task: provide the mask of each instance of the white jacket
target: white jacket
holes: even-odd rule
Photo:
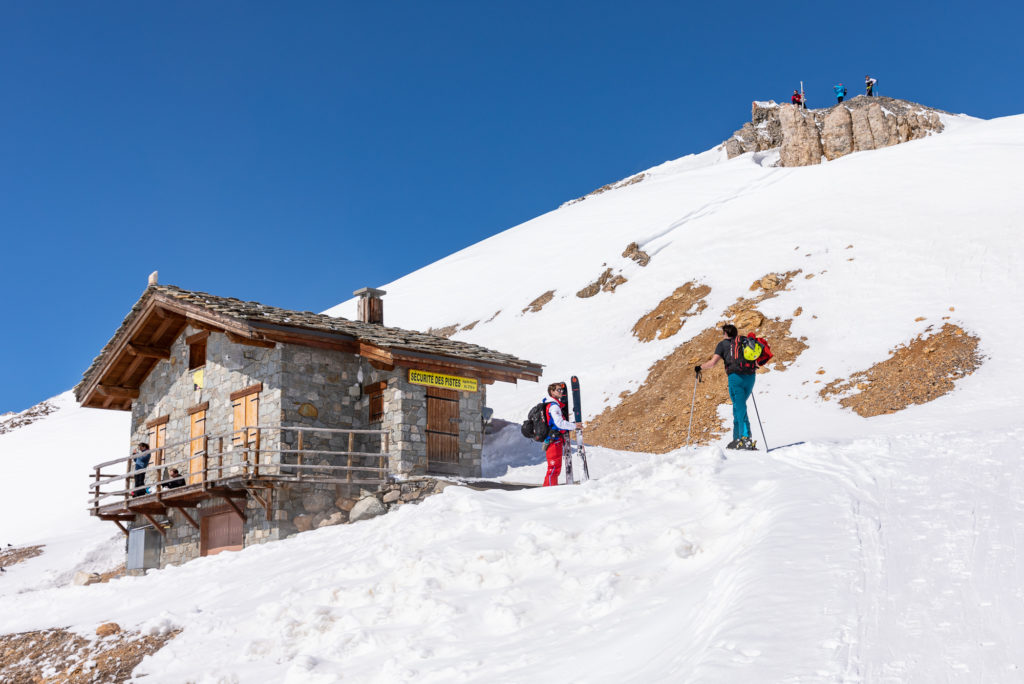
[[[570,431],[575,429],[575,424],[563,418],[558,402],[549,396],[544,397],[547,420],[549,427],[563,431]],[[556,408],[552,411],[552,405]]]

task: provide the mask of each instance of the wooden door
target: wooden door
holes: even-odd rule
[[[200,410],[190,414],[189,473],[188,484],[197,484],[202,483],[206,476],[204,472],[203,455],[206,451],[205,426],[206,410]]]
[[[430,462],[457,464],[459,460],[459,398],[458,391],[427,387],[427,422],[426,431],[428,467]]]
[[[214,555],[223,551],[237,551],[243,549],[243,527],[242,520],[233,510],[202,517],[200,524],[200,550],[201,556]]]

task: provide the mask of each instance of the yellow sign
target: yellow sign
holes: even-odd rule
[[[193,373],[193,379],[194,389],[200,389],[204,388],[204,369],[199,369]]]
[[[424,385],[447,389],[471,392],[476,392],[478,383],[477,379],[465,378],[418,370],[409,369],[409,383]]]

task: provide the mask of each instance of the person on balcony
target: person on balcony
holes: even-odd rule
[[[134,479],[134,484],[136,488],[131,492],[132,497],[142,496],[146,493],[145,484],[145,479],[146,475],[145,470],[148,466],[150,458],[149,447],[148,443],[139,442],[133,450],[133,464],[135,472]]]
[[[183,477],[181,477],[180,472],[177,468],[169,468],[168,478],[173,478],[164,486],[167,488],[177,488],[185,486],[185,481]]]

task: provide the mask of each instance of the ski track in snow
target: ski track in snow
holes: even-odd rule
[[[727,195],[708,202],[688,212],[683,216],[669,224],[665,229],[642,239],[638,246],[653,258],[673,242],[669,240],[663,240],[680,228],[684,227],[691,222],[711,214],[716,210],[736,200],[748,197],[752,194],[765,189],[783,180],[790,174],[792,170],[769,169],[766,175],[736,189],[731,190]]]
[[[832,447],[820,445],[781,450],[775,460],[820,474],[848,499],[858,555],[856,572],[849,572],[847,591],[858,600],[837,648],[837,660],[848,662],[842,680],[882,682],[931,681],[1021,681],[1021,654],[1015,637],[1024,625],[1024,594],[1019,588],[1009,597],[1000,587],[1019,587],[1024,554],[1017,543],[1016,529],[1024,515],[1024,505],[1018,496],[1024,484],[1018,462],[1024,430],[1005,435],[952,434],[867,441]],[[948,484],[936,497],[935,481]]]

